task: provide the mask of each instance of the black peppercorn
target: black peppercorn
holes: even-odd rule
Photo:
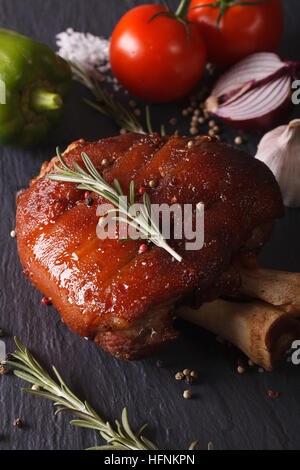
[[[161,368],[165,366],[165,365],[164,361],[160,360],[157,360],[156,365],[158,368]]]
[[[187,384],[192,385],[195,381],[195,380],[191,375],[187,375],[185,379]]]
[[[92,206],[94,201],[93,198],[89,197],[86,199],[86,203],[88,207],[89,205],[89,207]]]

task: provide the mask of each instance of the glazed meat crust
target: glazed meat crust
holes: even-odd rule
[[[125,193],[129,188],[130,181],[134,180],[136,190],[154,180],[156,187],[148,190],[152,203],[205,204],[205,246],[197,252],[185,250],[185,240],[170,240],[170,244],[184,258],[180,264],[165,251],[153,245],[142,255],[138,255],[139,241],[119,242],[117,232],[114,239],[101,240],[96,236],[97,206],[106,201],[97,194],[90,194],[95,203],[89,208],[84,199],[84,191],[78,189],[74,184],[51,181],[45,176],[53,170],[54,159],[43,166],[39,177],[32,181],[30,187],[19,195],[17,203],[17,230],[19,255],[26,275],[39,290],[49,297],[71,330],[94,341],[104,349],[121,358],[137,358],[151,352],[160,345],[178,337],[172,326],[174,304],[194,292],[201,296],[218,297],[228,286],[226,275],[234,257],[243,250],[257,250],[263,242],[272,222],[283,214],[281,196],[273,175],[264,164],[241,151],[207,136],[196,141],[192,149],[187,144],[190,139],[177,137],[165,138],[154,135],[127,134],[93,143],[77,141],[65,153],[65,160],[71,167],[73,159],[82,164],[81,153],[85,152],[100,171],[102,159],[108,159],[109,167],[103,170],[103,177],[110,183],[117,177]],[[253,242],[258,231],[261,235]]]

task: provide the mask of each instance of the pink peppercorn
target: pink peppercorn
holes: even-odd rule
[[[42,298],[41,303],[44,305],[51,305],[52,301],[51,303],[51,299],[45,296],[45,297]]]
[[[148,248],[146,244],[141,244],[139,248],[139,253],[141,254],[146,252]]]
[[[145,194],[146,191],[145,187],[140,187],[139,190],[139,194],[141,195]]]

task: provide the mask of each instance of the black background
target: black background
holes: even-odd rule
[[[8,236],[15,224],[15,192],[28,185],[30,179],[37,174],[42,163],[53,155],[56,145],[63,147],[76,138],[96,139],[117,134],[118,130],[113,124],[83,104],[81,99],[87,93],[75,83],[64,121],[43,146],[33,150],[19,150],[0,148],[1,235],[0,242],[1,295],[0,300],[0,327],[8,333],[5,339],[8,352],[13,348],[13,335],[18,335],[45,365],[55,364],[71,387],[80,397],[89,401],[103,417],[112,421],[120,416],[123,407],[128,406],[130,420],[134,428],[148,421],[150,425],[147,435],[158,443],[159,449],[186,449],[193,440],[199,439],[199,449],[206,449],[208,441],[213,441],[216,449],[300,449],[300,389],[299,368],[284,363],[276,372],[259,374],[256,368],[241,376],[236,373],[236,354],[217,342],[209,333],[182,323],[178,325],[182,330],[181,338],[177,343],[166,346],[159,355],[169,366],[159,370],[155,364],[157,358],[131,363],[120,362],[83,339],[70,332],[52,307],[45,307],[40,304],[41,296],[23,276],[16,250],[16,241]],[[21,393],[20,388],[24,383],[11,375],[0,377],[0,449],[82,449],[102,442],[96,432],[71,427],[66,416],[54,417],[51,403]],[[134,5],[147,2],[128,0],[0,0],[0,26],[18,30],[55,48],[55,35],[69,27],[81,31],[109,37],[119,17]],[[278,223],[270,241],[263,251],[262,262],[264,266],[300,272],[299,232],[300,210],[287,210],[286,217]],[[285,58],[300,60],[299,37],[300,19],[299,0],[284,0],[286,26],[280,53]],[[194,400],[184,400],[181,395],[186,385],[174,381],[174,373],[187,367],[199,370],[201,383],[193,388]],[[176,106],[153,106],[154,123],[166,122],[175,114]],[[244,147],[254,154],[258,137],[244,135],[247,141]],[[19,416],[25,423],[24,429],[15,429],[11,423]],[[270,389],[281,392],[277,400],[269,399],[266,392]],[[231,143],[236,133],[226,128],[223,137]],[[187,130],[186,122],[180,125],[181,133]],[[300,110],[295,109],[295,115],[300,116]]]

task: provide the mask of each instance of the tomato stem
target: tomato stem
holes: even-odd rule
[[[148,21],[148,23],[152,22],[155,19],[160,16],[166,15],[167,16],[183,24],[186,29],[187,37],[187,38],[189,42],[190,34],[189,22],[186,18],[186,17],[188,10],[188,6],[189,0],[181,0],[179,5],[176,11],[172,11],[169,6],[168,1],[169,0],[163,0],[164,6],[165,4],[166,11],[160,11],[151,17]]]
[[[209,3],[197,6],[192,8],[192,9],[196,9],[205,7],[218,8],[220,9],[219,15],[217,21],[217,25],[219,30],[219,28],[221,20],[225,13],[228,8],[235,6],[253,6],[266,4],[271,2],[272,0],[249,1],[231,0],[218,0],[215,2]],[[181,5],[179,5],[178,11]],[[176,14],[177,16],[177,11]]]
[[[175,13],[175,15],[177,18],[181,18],[185,17],[188,9],[188,1],[190,0],[181,0],[181,1]]]
[[[164,4],[168,12],[171,12],[171,9],[169,5],[168,0],[163,0],[163,4]]]

